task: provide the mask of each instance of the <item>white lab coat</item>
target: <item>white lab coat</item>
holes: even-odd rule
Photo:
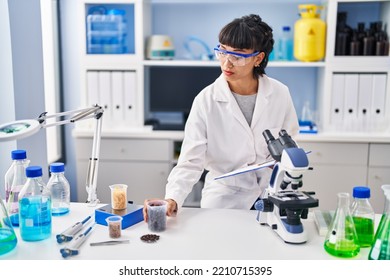
[[[251,126],[249,126],[234,97],[223,74],[214,83],[208,86],[199,93],[194,100],[185,128],[185,134],[178,163],[171,172],[168,179],[165,198],[175,199],[180,209],[185,199],[199,179],[205,168],[208,172],[202,193],[201,208],[228,208],[249,209],[267,186],[271,172],[270,168],[238,175],[218,180],[213,180],[217,176],[245,166],[271,159],[262,132],[268,128],[276,139],[280,130],[284,129],[293,137],[298,133],[299,129],[297,117],[288,88],[281,83],[264,75],[260,77],[256,101]]]

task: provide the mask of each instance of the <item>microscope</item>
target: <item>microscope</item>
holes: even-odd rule
[[[299,244],[307,242],[307,234],[300,219],[306,219],[310,208],[317,207],[319,204],[318,199],[313,198],[314,193],[298,191],[303,185],[302,180],[304,172],[310,169],[307,154],[303,149],[299,148],[295,142],[285,130],[279,131],[279,138],[276,140],[269,130],[265,130],[263,133],[269,151],[275,162],[269,184],[262,197],[255,204],[255,209],[259,211],[257,218],[258,222],[262,225],[268,225],[287,243]]]

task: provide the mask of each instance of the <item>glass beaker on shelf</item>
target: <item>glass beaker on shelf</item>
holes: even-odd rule
[[[377,230],[374,238],[374,242],[369,254],[368,259],[371,260],[390,260],[390,185],[382,185],[382,190],[384,191],[385,199],[385,205],[383,213]]]
[[[325,250],[330,254],[337,257],[348,258],[356,256],[360,251],[360,247],[353,219],[349,209],[350,201],[350,197],[348,193],[338,193],[338,205],[327,234],[325,239],[324,246]]]

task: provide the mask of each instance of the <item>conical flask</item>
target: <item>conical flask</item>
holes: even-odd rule
[[[348,193],[338,193],[338,205],[327,234],[325,239],[324,246],[325,250],[331,255],[339,257],[348,258],[356,256],[360,251],[360,247],[354,223],[349,209],[350,201],[350,197]]]
[[[4,254],[12,250],[16,247],[17,242],[17,238],[16,236],[9,217],[2,198],[0,196],[0,255]]]
[[[371,260],[390,260],[390,185],[382,185],[382,189],[385,195],[385,204],[384,211],[382,216],[377,230],[375,235],[374,242],[369,254],[368,259]]]

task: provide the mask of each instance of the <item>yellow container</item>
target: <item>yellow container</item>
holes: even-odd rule
[[[311,4],[303,4],[298,6],[300,11],[301,19],[297,20],[294,27],[294,57],[298,60],[308,62],[318,61],[323,59],[325,56],[326,28],[326,23],[320,18],[320,14],[316,11],[323,8],[319,6]]]

